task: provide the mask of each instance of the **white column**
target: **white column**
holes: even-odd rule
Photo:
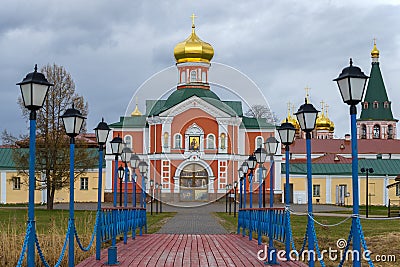
[[[324,204],[332,204],[332,196],[331,192],[332,186],[332,178],[329,174],[326,179],[326,203]]]
[[[387,174],[384,179],[383,190],[384,194],[383,195],[383,202],[386,207],[388,206],[389,200],[388,188],[387,187],[389,184],[389,178]]]
[[[6,187],[6,172],[1,172],[0,189],[0,203],[5,204],[6,204],[6,196],[7,192]]]
[[[104,178],[102,179],[105,179],[105,183],[104,192],[107,193],[111,193],[112,191],[112,157],[115,157],[113,156],[109,157],[106,157],[106,174]]]

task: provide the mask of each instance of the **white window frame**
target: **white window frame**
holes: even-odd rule
[[[20,190],[21,188],[21,178],[19,177],[14,177],[12,178],[13,184],[13,190]]]
[[[174,149],[182,149],[182,135],[180,133],[176,133],[174,136]],[[179,143],[180,143],[178,147],[177,144],[177,137],[179,137]]]
[[[321,185],[319,184],[313,184],[313,197],[320,197],[321,195]]]
[[[89,188],[89,178],[87,177],[81,177],[80,180],[80,190],[85,190],[86,192]]]
[[[208,133],[206,142],[207,148],[208,149],[214,149],[216,148],[215,143],[215,139],[216,139],[214,134],[209,134]],[[209,138],[211,137],[213,138],[212,145],[213,146],[209,146]]]
[[[133,139],[131,135],[125,135],[124,138],[124,142],[128,148],[129,147],[131,149],[132,149]],[[130,141],[128,144],[127,139],[130,139]]]
[[[258,140],[261,139],[261,147],[262,147],[264,142],[264,138],[261,136],[257,136],[255,139],[255,149],[259,148],[260,146],[258,144]]]

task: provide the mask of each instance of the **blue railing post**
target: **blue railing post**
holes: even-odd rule
[[[273,243],[273,229],[274,231],[273,224],[273,211],[272,209],[274,205],[274,157],[272,154],[270,157],[270,197],[269,226],[268,236],[269,240],[268,251],[268,263],[271,264],[277,264],[277,259],[276,250]]]
[[[70,193],[69,214],[70,218],[69,219],[71,224],[71,228],[69,234],[69,246],[68,259],[68,263],[69,267],[71,267],[75,266],[74,261],[74,235],[75,231],[74,216],[74,158],[75,140],[72,136],[70,139]]]
[[[289,213],[286,216],[287,219],[288,215],[290,218],[290,213],[289,209],[290,205],[290,197],[289,170],[290,172],[289,165],[290,158],[289,149],[289,145],[285,145],[285,162],[286,160],[285,169],[285,173],[286,177],[285,184],[285,203],[286,207],[285,212]],[[290,243],[292,238],[290,234],[291,233],[290,229],[291,225],[289,224],[289,220],[286,220],[285,230],[285,243],[286,259],[290,261]]]
[[[31,225],[30,233],[28,237],[27,251],[27,263],[28,267],[35,267],[35,238],[36,232],[34,210],[34,201],[35,179],[35,161],[36,139],[36,111],[31,109],[30,114],[30,136],[29,165],[29,192],[28,199],[29,197],[28,208],[28,224],[26,225]]]
[[[102,185],[102,175],[103,155],[103,145],[99,145],[99,163],[98,184],[98,193],[97,214],[97,220],[99,220],[97,225],[96,234],[96,260],[100,260],[101,254],[101,230],[100,219],[101,205]]]
[[[308,210],[308,218],[307,216],[308,221],[307,232],[308,244],[308,248],[310,257],[308,263],[310,267],[314,267],[315,262],[314,258],[315,254],[315,250],[314,248],[315,242],[313,232],[314,225],[313,218],[312,191],[312,178],[311,155],[311,134],[310,132],[306,132],[306,143],[307,165],[307,176]]]
[[[258,239],[258,245],[261,245],[262,241],[261,226],[261,219],[262,195],[262,185],[263,181],[262,172],[262,164],[259,164],[259,186],[258,188],[259,192],[258,197],[259,197],[258,201],[259,206],[258,215],[258,227],[257,231]]]

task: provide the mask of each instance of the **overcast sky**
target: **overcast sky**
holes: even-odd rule
[[[75,0],[61,1],[39,0],[32,1],[2,0],[0,12],[0,83],[2,95],[0,109],[0,131],[6,129],[14,134],[27,133],[27,125],[16,102],[20,92],[16,84],[32,71],[35,63],[39,66],[55,63],[64,66],[74,79],[77,91],[89,102],[88,128],[93,129],[103,116],[108,123],[117,121],[126,111],[131,112],[129,104],[136,91],[147,80],[160,71],[169,72],[171,77],[165,85],[165,92],[173,90],[176,79],[173,52],[174,45],[188,37],[191,30],[191,14],[196,13],[196,32],[201,39],[212,44],[215,53],[212,67],[226,65],[247,76],[264,94],[272,110],[281,120],[287,115],[287,101],[292,102],[297,109],[304,101],[305,87],[310,87],[311,102],[319,109],[322,100],[329,105],[329,117],[336,124],[335,136],[341,137],[350,132],[349,108],[342,101],[336,85],[332,80],[347,66],[350,58],[369,76],[371,65],[370,52],[373,46],[373,38],[377,38],[377,46],[380,51],[380,65],[395,118],[400,118],[400,0],[377,0],[261,1],[205,1],[181,1]],[[159,98],[160,94],[146,87],[147,96],[138,95],[140,108],[144,111],[144,98]],[[246,88],[235,88],[240,97],[252,101]]]

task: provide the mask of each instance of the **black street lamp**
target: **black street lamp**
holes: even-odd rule
[[[358,231],[358,229],[362,229],[359,219],[359,203],[358,170],[358,159],[357,136],[357,131],[356,118],[357,110],[356,106],[362,99],[364,94],[366,82],[369,77],[363,73],[359,67],[353,66],[352,58],[350,60],[350,66],[343,69],[340,75],[333,81],[336,81],[344,103],[346,103],[350,106],[351,128],[352,159],[352,178],[353,200],[353,214],[351,231],[353,238],[353,250],[360,255],[361,253],[361,241],[363,235],[362,230]],[[361,267],[361,262],[360,257],[356,257],[353,262],[353,266]]]
[[[289,173],[290,169],[289,168],[290,157],[289,148],[294,141],[296,129],[286,118],[286,122],[282,123],[277,129],[280,137],[281,142],[285,147],[285,169],[286,169],[285,173],[286,177],[285,184],[285,202],[286,208],[285,213],[286,211],[286,215],[290,220],[290,213],[289,209],[290,205],[290,194]],[[285,226],[288,237],[285,239],[285,243],[286,259],[290,261],[290,244],[291,236],[288,235],[292,232],[290,230],[291,226],[288,222],[290,221],[288,219]]]
[[[262,206],[262,200],[263,192],[262,187],[263,181],[265,177],[263,177],[262,168],[267,156],[267,152],[264,148],[260,147],[258,147],[254,152],[257,162],[259,165],[259,178],[258,176],[259,184],[259,197],[258,201],[259,207],[260,209]]]
[[[366,173],[366,218],[368,218],[369,214],[369,197],[370,199],[369,190],[369,180],[368,182],[369,174],[375,173],[373,168],[361,168],[361,172],[364,173]]]
[[[243,177],[242,175],[243,183],[243,203],[241,208],[246,208],[247,197],[246,195],[247,191],[246,178],[249,168],[247,161],[246,160],[242,163],[241,168],[243,172]]]
[[[132,195],[132,201],[133,207],[136,207],[136,183],[137,181],[136,170],[138,167],[140,160],[140,159],[136,154],[132,154],[130,159],[130,163],[133,170],[132,179],[133,186]]]
[[[157,181],[155,184],[155,193],[156,209],[156,214],[158,214],[158,203],[159,203],[158,199],[158,195],[159,185]]]
[[[263,180],[262,184],[263,200],[263,206],[265,209],[266,205],[266,193],[265,178],[267,175],[267,170],[263,165],[261,169]]]
[[[314,248],[315,242],[313,232],[314,226],[314,222],[312,216],[313,211],[312,200],[312,180],[311,157],[311,133],[314,129],[317,116],[319,111],[315,109],[313,105],[308,102],[306,97],[304,105],[303,103],[295,114],[302,130],[306,133],[306,143],[307,165],[307,173],[308,207],[308,224],[307,229],[308,247],[309,251],[315,251]],[[309,266],[314,267],[315,261],[311,256],[308,262]]]
[[[154,180],[151,179],[150,182],[150,195],[151,199],[150,197],[151,207],[151,215],[153,215],[153,204],[154,194],[153,190],[154,184]]]
[[[104,118],[102,118],[102,120],[97,126],[94,130],[95,132],[96,138],[99,148],[99,160],[98,167],[99,165],[98,180],[98,196],[97,211],[99,214],[101,210],[102,192],[102,174],[104,146],[107,140],[110,130],[111,130],[108,125],[104,122]],[[101,254],[101,231],[100,227],[97,227],[96,238],[96,260],[100,260]]]
[[[36,141],[36,111],[40,109],[43,106],[48,90],[53,84],[49,83],[42,73],[37,72],[37,65],[35,65],[34,72],[27,74],[23,81],[17,84],[20,88],[24,105],[30,112],[29,121],[30,119],[29,152],[29,180],[28,203],[28,216],[27,227],[30,227],[30,233],[27,240],[27,266],[31,267],[35,266],[35,239],[36,231],[34,209],[35,174],[35,163]]]
[[[250,155],[246,161],[247,163],[249,171],[250,169],[249,178],[249,187],[250,185],[249,192],[250,190],[249,195],[250,208],[252,208],[253,201],[252,197],[253,185],[253,172],[257,163],[257,161],[256,157],[252,154],[253,155]]]
[[[72,228],[69,234],[69,242],[68,263],[70,267],[74,266],[74,232],[75,227],[74,222],[74,181],[75,177],[74,170],[74,158],[75,142],[75,138],[80,132],[84,122],[85,118],[80,111],[74,108],[74,104],[72,104],[72,108],[66,110],[66,112],[61,116],[60,116],[63,122],[66,133],[70,138],[70,197],[69,212],[71,227]]]
[[[114,176],[113,185],[114,189],[113,194],[113,207],[116,208],[117,206],[117,188],[118,182],[117,184],[118,176],[118,157],[121,155],[123,147],[123,142],[121,137],[118,136],[113,138],[110,142],[112,153],[115,156],[114,161]],[[113,231],[112,240],[112,244],[108,249],[108,260],[107,264],[110,265],[115,265],[119,263],[117,260],[116,233],[115,235]],[[115,230],[117,227],[117,220],[115,220],[114,224]],[[116,210],[113,210],[114,216],[116,216]]]
[[[236,200],[237,192],[238,183],[239,182],[235,181],[233,186],[234,188],[234,217],[236,217],[236,204],[237,198]]]
[[[146,208],[146,203],[145,199],[146,199],[145,193],[146,188],[145,181],[145,176],[147,172],[148,168],[148,164],[144,161],[140,161],[138,165],[139,171],[142,177],[142,194],[140,203],[142,208]]]
[[[118,169],[118,176],[120,181],[119,186],[120,187],[119,194],[119,202],[120,202],[119,206],[122,207],[122,183],[124,176],[125,171],[123,167],[121,165]]]

